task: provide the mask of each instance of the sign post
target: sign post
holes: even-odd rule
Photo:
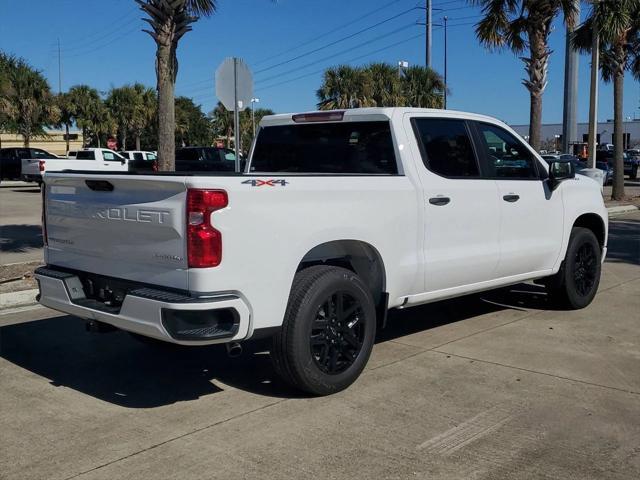
[[[244,105],[248,104],[253,96],[253,81],[252,74],[248,66],[240,59],[235,57],[225,59],[216,71],[215,77],[216,89],[216,95],[220,101],[228,111],[234,111],[234,136],[235,142],[236,172],[240,172],[241,133],[240,130],[240,112]]]

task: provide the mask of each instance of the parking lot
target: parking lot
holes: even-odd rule
[[[611,218],[609,252],[597,300],[585,310],[568,312],[551,310],[541,289],[528,284],[391,313],[390,326],[380,333],[366,372],[350,389],[330,397],[307,399],[277,381],[264,344],[250,345],[239,359],[228,359],[223,348],[159,348],[142,344],[123,332],[101,334],[87,333],[83,321],[39,307],[17,309],[0,315],[0,462],[0,479],[186,478],[564,478],[639,478],[640,470],[640,211]],[[8,188],[2,187],[3,239],[8,225],[25,229],[38,222],[37,208],[23,199],[39,196],[25,187],[10,195],[16,210],[7,216]],[[35,244],[6,251],[19,261],[35,260],[40,250]]]

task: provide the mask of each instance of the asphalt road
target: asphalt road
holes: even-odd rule
[[[20,182],[3,182],[0,186],[0,264],[5,264],[43,260],[41,225],[41,194],[37,185]]]
[[[388,329],[381,332],[366,372],[350,389],[327,398],[305,398],[286,388],[274,377],[268,355],[259,344],[252,347],[239,359],[228,359],[220,348],[153,348],[137,342],[126,333],[88,334],[82,321],[41,308],[0,315],[0,353],[0,479],[220,478],[425,479],[507,479],[640,479],[640,211],[611,220],[610,250],[598,295],[590,308],[571,312],[550,310],[539,288],[523,285],[392,313]]]

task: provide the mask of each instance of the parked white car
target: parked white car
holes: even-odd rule
[[[452,111],[402,108],[373,108],[264,117],[245,173],[116,175],[107,173],[45,173],[45,267],[35,271],[40,287],[39,301],[45,306],[151,338],[187,345],[225,343],[238,350],[238,342],[268,336],[273,338],[272,358],[277,371],[290,383],[312,394],[329,394],[345,388],[358,378],[369,358],[377,328],[384,325],[388,309],[403,308],[531,280],[544,284],[554,300],[568,308],[585,308],[595,296],[607,247],[607,213],[597,183],[574,173],[571,162],[546,163],[504,123],[489,117]]]
[[[65,158],[39,159],[22,159],[22,173],[23,177],[28,178],[32,181],[42,182],[42,176],[46,171],[50,172],[73,171],[128,171],[127,159],[112,150],[101,148],[87,148],[75,152],[75,156],[69,156]]]

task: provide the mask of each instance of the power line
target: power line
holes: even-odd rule
[[[137,31],[141,31],[141,25],[139,24],[129,30],[124,32],[118,32],[118,36],[98,46],[88,47],[88,50],[82,51],[75,53],[66,56],[66,58],[74,58],[85,55],[94,53],[94,52],[102,49],[116,42],[121,40],[128,35],[132,33]]]
[[[308,51],[289,59],[261,69],[255,72],[256,75],[290,63],[318,52],[368,31],[398,18],[408,13],[417,9],[417,7],[413,7],[400,13],[369,26],[354,33],[346,36],[317,48]],[[190,87],[206,83],[211,81],[210,78],[187,84],[182,87]],[[276,55],[280,56],[298,49],[298,46]],[[354,22],[350,22],[351,25]]]
[[[412,11],[416,10],[417,7],[413,7],[402,12],[356,32],[347,36],[341,38],[323,46],[309,51],[286,60],[262,69],[257,71],[256,74],[264,72],[278,67],[292,62],[299,59],[307,56],[354,37],[390,21],[400,17]]]
[[[378,53],[388,50],[392,48],[411,41],[424,36],[426,34],[423,32],[413,36],[395,43],[382,48],[378,49],[348,60],[345,63],[349,64]],[[261,91],[269,89],[308,77],[314,75],[316,75],[325,71],[324,67],[323,69],[288,80],[274,84],[259,88],[259,91]]]
[[[358,17],[358,18],[343,24],[321,34],[297,45],[293,48],[282,51],[279,53],[253,63],[254,66],[258,66],[280,56],[315,42],[320,39],[324,38],[353,24],[371,16],[403,0],[394,0],[361,16]]]
[[[118,22],[118,29],[112,29],[107,33],[100,35],[104,31],[97,31],[92,34],[82,38],[82,43],[78,45],[67,47],[62,49],[62,53],[73,53],[74,50],[83,50],[93,44],[98,43],[111,36],[120,34],[122,29],[130,25],[140,18],[134,17],[123,23],[119,17]],[[137,7],[129,11],[129,14],[137,10]],[[78,38],[76,37],[75,41],[78,42]],[[99,36],[91,38],[98,34]],[[62,38],[64,44],[64,37],[63,39]],[[125,18],[129,15],[127,14]]]
[[[375,39],[366,41],[352,47],[347,51],[336,52],[331,55],[315,60],[314,61],[287,71],[257,81],[256,85],[262,84],[299,71],[335,58],[352,50],[355,50],[370,45],[375,42],[379,41],[394,35],[402,31],[405,31],[416,24],[412,23],[398,28],[377,37]],[[201,91],[210,90],[210,86],[190,91],[191,94]]]

